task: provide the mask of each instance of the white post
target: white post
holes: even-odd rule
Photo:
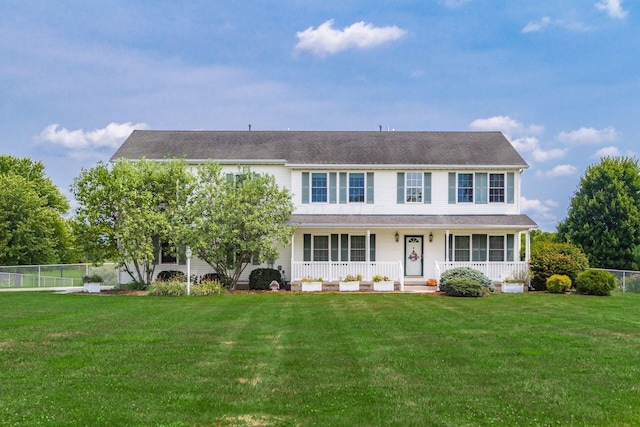
[[[187,259],[187,295],[190,295],[190,272],[191,274],[190,264],[191,260],[192,252],[189,246],[186,246],[185,254]]]

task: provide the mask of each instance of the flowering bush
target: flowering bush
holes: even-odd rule
[[[377,274],[372,277],[373,282],[390,281],[390,279],[388,276],[384,276],[379,274]]]
[[[344,279],[343,281],[345,282],[354,281],[360,281],[362,280],[362,276],[361,274],[353,275],[352,274],[348,274]]]

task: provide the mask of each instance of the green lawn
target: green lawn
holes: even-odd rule
[[[502,294],[483,299],[462,299],[420,294],[312,294],[270,293],[181,298],[111,295],[60,295],[37,293],[0,293],[0,425],[163,426],[363,426],[586,425],[607,426],[640,425],[640,295],[616,293],[611,297],[540,294]]]

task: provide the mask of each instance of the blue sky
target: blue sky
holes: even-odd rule
[[[246,130],[251,123],[253,130],[378,130],[378,126],[398,130],[502,130],[529,163],[523,182],[523,210],[549,232],[566,216],[568,203],[586,167],[606,155],[637,156],[640,131],[640,44],[637,0],[549,0],[527,1],[479,0],[311,1],[307,0],[259,1],[155,1],[147,0],[75,1],[1,0],[0,11],[0,153],[42,160],[51,179],[69,196],[68,186],[81,171],[109,158],[132,129],[177,129]]]

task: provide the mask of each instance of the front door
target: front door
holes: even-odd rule
[[[423,236],[405,236],[405,276],[423,276]]]

